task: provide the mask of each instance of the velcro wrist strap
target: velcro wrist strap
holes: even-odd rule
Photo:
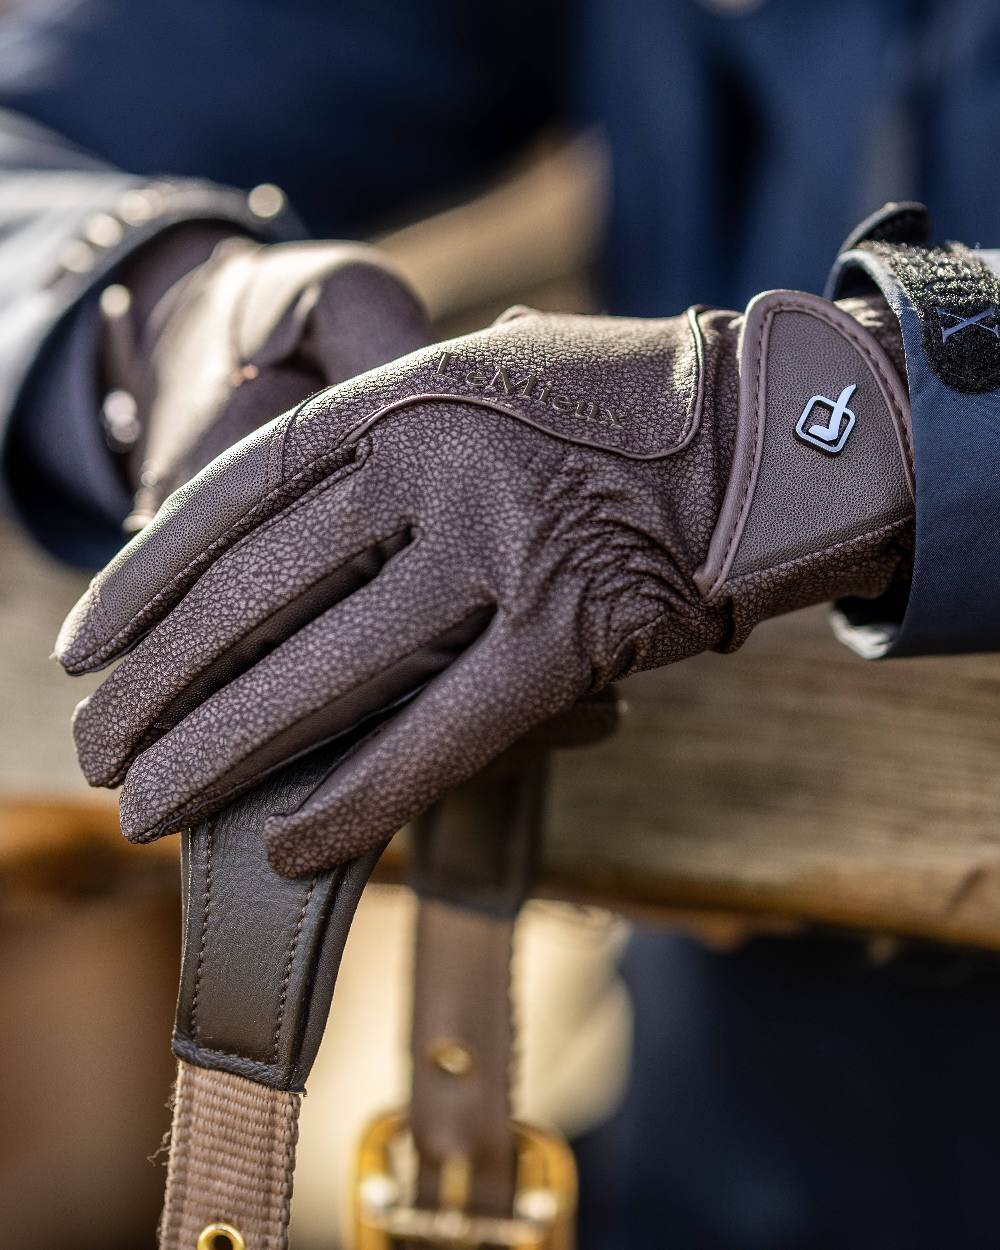
[[[867,237],[853,237],[832,271],[827,293],[831,299],[878,288],[892,308],[901,326],[912,418],[916,488],[916,540],[912,580],[902,619],[892,619],[893,605],[886,603],[884,611],[849,602],[841,606],[838,632],[844,642],[867,656],[957,653],[996,650],[1000,644],[1000,553],[996,520],[1000,506],[1000,252],[969,249],[955,243],[931,248],[920,241],[926,228],[915,229],[905,242],[888,236],[876,226]]]

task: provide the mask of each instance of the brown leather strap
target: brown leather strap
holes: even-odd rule
[[[271,1088],[234,1074],[202,1068],[180,1061],[174,1097],[173,1120],[164,1209],[160,1226],[160,1250],[195,1250],[204,1231],[213,1225],[228,1226],[244,1241],[247,1250],[285,1250],[295,1155],[300,1094]],[[228,1250],[226,1232],[205,1238],[211,1250]],[[229,1247],[239,1250],[239,1241],[229,1236]]]
[[[502,1217],[512,1214],[516,1175],[509,1092],[513,1038],[510,997],[510,960],[515,917],[530,888],[539,839],[546,764],[545,752],[521,745],[441,801],[418,822],[414,835],[414,884],[420,896],[416,938],[412,1042],[413,1080],[410,1121],[419,1163],[417,1201],[423,1209],[456,1206],[471,1214]]]
[[[173,1040],[176,1057],[201,1067],[226,1071],[274,1088],[302,1092],[322,1037],[341,956],[360,895],[378,856],[373,853],[312,877],[287,879],[274,872],[268,863],[262,828],[269,814],[294,807],[313,791],[337,760],[342,749],[333,744],[277,774],[258,788],[182,835],[183,905],[183,958]]]
[[[413,1071],[411,1122],[419,1158],[417,1202],[423,1209],[454,1205],[481,1215],[510,1216],[515,1186],[514,1150],[510,1127],[509,1076],[513,1035],[509,995],[509,977],[513,921],[436,900],[425,900],[420,903],[417,926],[412,1045]],[[456,1185],[465,1188],[465,1194],[455,1194]]]
[[[555,748],[593,744],[615,731],[619,709],[612,689],[579,701],[573,709],[544,724],[468,782],[442,798],[414,825],[411,882],[420,899],[415,956],[410,1125],[418,1158],[417,1204],[428,1209],[459,1204],[468,1214],[502,1217],[512,1214],[517,1178],[510,1100],[514,1034],[510,996],[510,962],[515,919],[532,886],[540,844],[549,753]]]

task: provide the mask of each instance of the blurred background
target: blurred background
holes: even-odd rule
[[[581,1244],[599,1250],[666,1245],[678,1250],[983,1247],[995,1244],[992,1193],[1000,1157],[1000,1098],[993,1055],[1000,1026],[999,664],[987,657],[865,665],[836,647],[818,610],[765,626],[736,658],[707,657],[629,682],[623,728],[612,741],[556,760],[540,900],[519,925],[514,987],[521,1032],[518,1113],[560,1126],[574,1141],[582,1169]],[[483,325],[515,301],[555,309],[667,316],[696,301],[739,309],[757,291],[782,285],[817,291],[847,230],[887,199],[925,199],[944,237],[998,244],[998,178],[988,158],[1000,121],[1000,10],[988,0],[719,0],[346,4],[325,0],[19,0],[0,11],[0,199],[11,224],[0,240],[0,330],[28,304],[7,243],[73,203],[72,175],[45,193],[26,192],[24,134],[45,126],[48,172],[95,166],[151,176],[203,177],[248,192],[262,184],[316,236],[376,239],[422,294],[441,338]],[[68,718],[90,679],[68,681],[48,657],[58,624],[87,581],[86,561],[36,540],[45,527],[11,507],[0,519],[0,1135],[0,1247],[152,1247],[162,1191],[179,934],[176,843],[129,849],[119,837],[113,796],[88,793],[74,761]],[[353,931],[329,1029],[304,1107],[292,1239],[300,1250],[349,1244],[348,1192],[358,1131],[371,1115],[406,1099],[412,906],[392,851]],[[88,551],[119,542],[113,519],[75,501]],[[17,443],[7,450],[7,476],[42,491]]]

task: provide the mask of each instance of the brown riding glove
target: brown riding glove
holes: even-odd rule
[[[142,843],[191,824],[318,743],[342,740],[340,763],[296,810],[271,815],[265,827],[270,861],[284,875],[309,874],[376,845],[532,727],[617,678],[705,651],[734,649],[760,619],[839,596],[876,596],[908,571],[913,521],[909,420],[895,320],[878,298],[836,305],[801,293],[773,292],[755,299],[744,314],[696,308],[668,320],[636,320],[512,311],[491,328],[420,351],[314,396],[222,455],[168,500],[153,522],[97,577],[63,626],[56,653],[69,672],[91,671],[123,656],[101,688],[78,708],[74,729],[82,766],[91,784],[122,787],[121,818],[126,837]]]

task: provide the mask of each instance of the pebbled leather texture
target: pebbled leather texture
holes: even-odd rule
[[[379,852],[323,873],[293,880],[278,875],[267,863],[260,829],[267,815],[304,799],[335,763],[330,751],[319,751],[183,835],[184,916],[182,970],[173,1041],[174,1054],[191,1064],[234,1074],[280,1090],[302,1091],[323,1033],[340,960],[359,897]]]
[[[739,371],[744,318],[730,311],[694,309],[679,317],[650,321],[537,313],[519,308],[486,330],[425,349],[322,392],[229,450],[165,502],[156,518],[95,581],[64,624],[56,651],[67,670],[82,673],[125,656],[101,688],[78,708],[74,729],[83,769],[97,785],[124,779],[120,817],[127,837],[146,842],[216,811],[284,760],[345,733],[352,744],[341,762],[299,807],[265,821],[270,864],[288,876],[318,872],[373,847],[536,725],[630,672],[737,645],[756,619],[843,594],[879,594],[906,566],[912,506],[898,495],[907,468],[879,451],[862,462],[867,489],[850,493],[854,542],[844,544],[845,518],[821,512],[801,525],[818,474],[830,471],[825,455],[764,460],[751,490],[785,492],[794,568],[760,551],[735,591],[707,592],[698,577],[745,459],[737,454],[756,418]],[[768,369],[796,391],[774,426],[778,439],[795,440],[788,416],[829,381],[826,349],[814,359],[791,344],[789,360],[768,356]],[[892,366],[873,334],[857,323],[856,336],[837,336],[858,351],[858,370]],[[267,622],[277,623],[261,653],[244,641]],[[875,307],[871,324],[891,342],[899,333]]]

